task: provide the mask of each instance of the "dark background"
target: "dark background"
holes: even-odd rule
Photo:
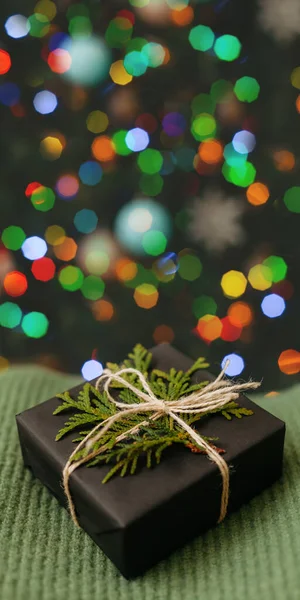
[[[23,316],[34,310],[43,313],[49,321],[48,332],[39,339],[28,337],[22,328],[22,322],[13,328],[0,327],[0,366],[4,368],[16,362],[33,361],[60,369],[79,373],[84,363],[92,357],[101,362],[122,358],[137,340],[150,347],[157,341],[171,341],[180,349],[193,356],[205,354],[213,365],[218,365],[226,354],[238,353],[246,363],[241,377],[263,378],[265,392],[276,390],[298,381],[299,357],[279,369],[278,359],[283,351],[299,348],[299,211],[291,212],[283,201],[288,188],[299,185],[299,116],[295,104],[299,92],[291,82],[291,73],[299,64],[298,16],[294,4],[290,2],[248,1],[239,0],[190,2],[195,16],[190,24],[178,28],[171,19],[163,25],[158,6],[155,18],[150,21],[144,11],[126,2],[56,2],[57,13],[44,36],[15,39],[6,34],[5,22],[13,14],[20,13],[27,17],[42,10],[28,0],[1,1],[1,47],[11,55],[12,67],[0,82],[14,82],[20,90],[18,117],[14,106],[2,105],[0,201],[0,231],[12,225],[21,226],[28,237],[36,235],[44,239],[47,226],[59,224],[78,245],[77,255],[69,262],[58,260],[50,244],[47,254],[56,264],[56,276],[48,282],[37,281],[31,271],[32,262],[24,257],[21,250],[12,250],[1,244],[0,286],[8,272],[17,270],[25,274],[28,281],[27,292],[15,298],[0,287],[0,304],[12,302],[21,308]],[[261,87],[258,99],[250,103],[239,102],[232,92],[227,99],[228,112],[218,105],[215,111],[217,130],[215,137],[226,145],[237,131],[247,129],[255,133],[256,145],[248,159],[256,167],[256,180],[266,185],[271,193],[268,202],[261,206],[253,206],[247,200],[245,188],[227,182],[222,173],[222,162],[199,173],[192,166],[186,171],[176,164],[171,175],[162,175],[164,183],[161,193],[152,199],[167,208],[172,229],[166,250],[175,254],[172,259],[177,269],[183,255],[198,256],[202,265],[201,275],[192,281],[182,278],[179,270],[169,282],[160,282],[155,275],[157,257],[132,254],[115,235],[114,222],[120,208],[134,198],[145,196],[140,189],[141,172],[137,166],[138,152],[102,164],[103,176],[99,184],[90,187],[80,181],[77,196],[67,202],[58,197],[52,210],[45,212],[35,210],[25,191],[29,183],[36,181],[54,190],[60,174],[77,174],[81,164],[91,159],[91,145],[96,135],[113,135],[116,130],[133,128],[140,114],[149,113],[157,119],[157,129],[150,137],[150,147],[173,155],[185,145],[197,152],[199,143],[190,133],[192,99],[200,93],[209,94],[213,84],[221,79],[234,83],[243,76],[255,77]],[[70,23],[69,8],[77,5],[77,14],[87,10],[94,34],[103,38],[110,23],[123,8],[132,12],[135,18],[131,38],[141,37],[168,47],[172,58],[167,65],[151,69],[125,86],[114,85],[109,75],[92,87],[77,86],[51,71],[47,63],[51,36],[59,31],[67,33]],[[130,286],[117,279],[114,259],[111,254],[109,271],[101,276],[105,284],[103,299],[112,305],[114,313],[111,319],[102,322],[95,318],[94,301],[85,298],[81,291],[69,292],[61,286],[57,275],[66,264],[78,265],[81,245],[89,235],[79,232],[74,225],[74,215],[84,207],[97,213],[100,238],[107,234],[118,258],[127,257],[140,266],[140,278]],[[233,302],[246,302],[253,312],[252,322],[241,331],[239,339],[229,342],[219,337],[210,343],[196,332],[195,300],[204,294],[217,303],[216,315],[222,320]],[[247,276],[252,265],[261,264],[269,255],[282,256],[288,267],[286,280],[263,291],[255,289],[248,283],[245,293],[236,299],[225,296],[220,285],[222,275],[233,268]],[[228,198],[233,198],[243,237],[238,244],[229,234],[220,251],[191,233],[192,209],[196,197],[198,205],[211,203],[211,211],[220,215],[217,227],[207,220],[207,229],[212,240],[223,227]],[[210,26],[217,37],[227,33],[236,36],[242,44],[240,56],[232,62],[221,60],[213,53],[195,51],[188,40],[189,30],[199,24]],[[173,111],[184,115],[187,125],[183,134],[164,147],[161,136],[163,115]],[[150,309],[138,307],[134,299],[134,288],[143,283],[150,283],[159,289],[157,305]],[[262,313],[260,304],[265,295],[274,292],[286,299],[286,309],[279,318],[270,318]],[[34,94],[44,89],[54,91],[59,104],[52,114],[41,115],[33,107]],[[41,153],[40,143],[46,136],[62,134],[66,142],[60,158],[51,161]],[[109,127],[103,134],[94,134],[87,130],[86,117],[94,110],[101,110],[109,115]],[[277,154],[282,151],[292,152],[294,167],[283,170]],[[111,48],[111,63],[126,55],[126,43],[117,48]],[[127,114],[111,109],[126,102],[121,92],[130,92]],[[156,331],[163,324],[169,329]],[[79,264],[86,277],[90,274]]]

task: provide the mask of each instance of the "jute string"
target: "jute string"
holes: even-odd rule
[[[227,512],[229,495],[229,467],[221,455],[198,433],[183,420],[179,415],[188,414],[206,413],[222,407],[231,401],[237,400],[241,392],[259,387],[260,383],[256,382],[236,383],[229,381],[224,378],[228,364],[227,362],[218,377],[203,388],[199,390],[174,401],[164,400],[157,398],[151,389],[146,379],[141,372],[133,368],[123,368],[113,374],[109,369],[105,369],[96,383],[96,389],[103,383],[103,388],[110,400],[119,410],[113,415],[95,426],[77,446],[70,456],[63,470],[63,486],[72,518],[75,524],[80,527],[77,517],[74,503],[70,491],[69,482],[71,474],[80,466],[94,458],[106,449],[106,444],[93,450],[94,446],[116,421],[119,421],[131,414],[150,413],[149,417],[140,423],[121,434],[116,438],[116,442],[126,439],[138,432],[140,428],[163,416],[167,415],[173,419],[207,455],[218,467],[222,478],[222,488],[220,508],[219,523],[225,518]],[[132,391],[140,401],[131,404],[120,402],[111,396],[109,389],[112,382],[120,383],[124,387]],[[125,374],[135,374],[142,384],[142,391],[124,379]],[[72,461],[81,448],[85,448],[85,455],[77,461]]]

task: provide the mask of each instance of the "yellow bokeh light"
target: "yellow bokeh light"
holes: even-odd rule
[[[34,11],[36,13],[43,15],[49,19],[49,21],[53,20],[56,15],[57,11],[57,9],[55,3],[50,0],[39,0],[35,6]]]
[[[107,115],[103,112],[99,110],[95,110],[90,113],[89,114],[86,121],[87,127],[87,129],[93,133],[99,133],[103,132],[107,129],[109,122]]]
[[[134,299],[137,305],[142,308],[146,309],[150,309],[156,305],[158,300],[159,294],[156,288],[151,284],[144,283],[138,286],[135,290],[134,295]]]
[[[222,276],[221,285],[224,295],[230,298],[236,298],[240,296],[245,292],[247,284],[247,280],[243,273],[239,271],[234,270],[230,270]]]
[[[54,246],[62,244],[65,240],[66,234],[65,230],[61,227],[57,225],[52,225],[47,228],[45,232],[45,238],[48,244],[50,244]]]
[[[291,76],[291,82],[294,88],[300,89],[300,67],[297,67],[292,71]]]
[[[272,271],[266,266],[259,264],[252,267],[249,272],[248,277],[249,282],[253,288],[262,291],[267,289],[272,286]]]
[[[42,155],[49,160],[54,160],[58,159],[61,155],[63,149],[63,145],[61,141],[58,137],[48,136],[41,141],[40,146],[40,150]]]
[[[125,69],[123,62],[123,60],[118,60],[111,65],[109,73],[113,82],[119,85],[125,85],[131,82],[133,78]]]

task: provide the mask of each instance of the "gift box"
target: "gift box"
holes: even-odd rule
[[[104,484],[100,483],[110,467],[104,465],[88,468],[84,465],[75,470],[70,477],[70,489],[80,525],[113,562],[126,578],[136,577],[178,548],[216,524],[219,518],[222,483],[218,466],[204,455],[189,451],[184,447],[172,447],[167,449],[159,465],[149,469],[143,463],[134,475],[116,476]],[[242,395],[239,401],[243,407],[254,410],[251,417],[227,420],[219,413],[193,424],[202,436],[211,436],[219,439],[226,461],[230,466],[230,491],[227,514],[237,509],[279,478],[282,471],[282,466],[285,426],[283,422],[258,406]],[[57,443],[55,439],[58,430],[65,422],[66,418],[64,414],[53,416],[53,412],[60,403],[57,398],[53,398],[16,416],[24,462],[59,501],[63,506],[67,505],[62,483],[62,472],[67,460],[74,449],[73,436],[69,434]],[[153,348],[151,367],[166,371],[172,367],[186,371],[193,361],[166,343]],[[197,380],[211,380],[213,376],[204,371],[197,371]],[[71,390],[70,394],[75,397],[83,384]]]

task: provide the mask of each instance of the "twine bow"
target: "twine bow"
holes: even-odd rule
[[[71,474],[80,466],[89,461],[105,450],[105,445],[93,450],[95,444],[110,428],[114,422],[121,420],[130,414],[151,413],[147,419],[116,437],[116,443],[138,432],[141,427],[165,415],[170,416],[208,456],[218,466],[222,479],[222,488],[220,508],[219,523],[225,518],[227,512],[229,495],[229,467],[221,455],[178,415],[207,413],[223,406],[239,397],[240,392],[259,387],[260,383],[256,382],[236,383],[224,379],[225,372],[228,366],[228,361],[217,378],[202,389],[173,401],[163,400],[156,397],[142,373],[134,368],[123,368],[113,374],[109,369],[105,369],[95,384],[97,388],[104,383],[103,388],[110,400],[120,410],[113,415],[95,426],[89,433],[77,446],[70,456],[63,470],[63,485],[69,508],[74,523],[79,526],[74,503],[70,492],[69,481]],[[140,402],[130,404],[121,402],[113,398],[109,391],[111,382],[117,382],[134,393],[139,398]],[[136,374],[142,385],[142,391],[126,380],[123,375],[130,374]],[[77,454],[84,446],[86,451],[84,456],[76,461],[72,461]]]

